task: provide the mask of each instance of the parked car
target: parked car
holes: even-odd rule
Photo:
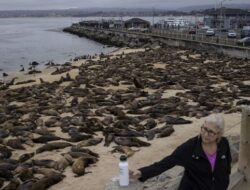
[[[206,34],[206,36],[214,36],[215,34],[215,30],[213,29],[207,29]]]
[[[140,28],[136,27],[135,27],[128,28],[128,32],[129,31],[139,32],[140,30]]]
[[[236,38],[237,37],[237,33],[233,30],[229,30],[228,34],[227,35],[228,38]]]
[[[246,37],[237,41],[237,45],[246,46],[250,46],[250,37]]]
[[[202,25],[201,30],[207,30],[211,28],[208,26],[203,26]]]

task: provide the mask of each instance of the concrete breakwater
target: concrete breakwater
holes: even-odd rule
[[[119,47],[126,46],[131,48],[146,47],[154,47],[159,45],[163,47],[163,46],[167,46],[182,47],[202,52],[206,52],[224,54],[233,57],[242,58],[246,58],[250,59],[250,47],[244,47],[232,45],[228,45],[203,41],[192,39],[183,39],[175,37],[167,36],[160,35],[156,33],[137,33],[128,31],[114,30],[103,29],[89,28],[83,27],[79,25],[72,25],[72,26],[64,29],[64,31],[70,33],[75,34],[81,37],[83,36],[104,44],[117,46]]]
[[[106,30],[100,30],[92,28],[88,28],[76,26],[73,26],[63,29],[64,32],[66,32],[77,35],[80,37],[85,37],[94,40],[103,44],[120,47],[125,47],[135,48],[146,47],[150,47],[153,45],[158,45],[159,40],[153,39],[151,37],[147,36],[140,36],[123,33],[118,33]]]

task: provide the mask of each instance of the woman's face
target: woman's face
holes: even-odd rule
[[[220,134],[220,131],[217,126],[209,123],[205,122],[201,128],[201,134],[202,142],[207,144],[217,142],[215,141],[219,138]]]

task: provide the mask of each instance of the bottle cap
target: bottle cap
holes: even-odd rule
[[[127,156],[123,155],[120,156],[120,161],[126,161],[127,160]]]

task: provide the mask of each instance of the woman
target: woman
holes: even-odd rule
[[[179,146],[171,155],[166,157],[160,161],[153,164],[149,166],[141,168],[137,171],[130,171],[130,178],[139,180],[143,182],[149,178],[156,176],[173,167],[177,165],[184,167],[185,171],[178,190],[226,190],[229,184],[229,178],[231,170],[231,156],[230,149],[228,141],[225,137],[222,137],[224,130],[224,118],[220,115],[212,115],[207,118],[202,126],[200,135],[190,139],[186,142]]]

